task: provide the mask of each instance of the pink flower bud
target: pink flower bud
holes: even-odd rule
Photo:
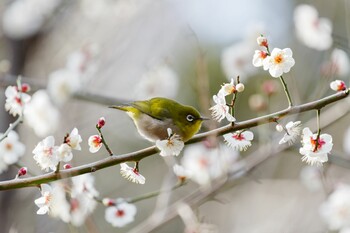
[[[25,83],[23,83],[21,87],[21,92],[25,93],[29,92],[31,88],[30,88],[29,84]]]
[[[262,35],[261,35],[257,38],[257,42],[259,46],[266,47],[266,48],[268,47],[268,43],[267,38]]]
[[[105,124],[105,119],[106,118],[103,117],[99,118],[97,125],[98,128],[102,128]]]
[[[115,200],[108,198],[103,198],[102,203],[104,204],[102,205],[109,206],[115,206],[116,204]]]
[[[63,168],[65,169],[69,169],[73,167],[72,166],[71,164],[64,164]]]
[[[347,87],[344,81],[340,80],[336,80],[330,83],[330,88],[335,91],[341,91],[346,90]]]
[[[19,169],[18,173],[18,177],[23,176],[27,174],[27,167],[23,167]]]

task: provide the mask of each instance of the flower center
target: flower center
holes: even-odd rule
[[[205,168],[208,167],[208,160],[204,158],[200,158],[198,162],[201,168]]]
[[[260,51],[260,55],[259,53],[260,57],[260,58],[265,59],[267,57],[267,53],[263,51]]]
[[[133,168],[133,170],[132,170],[134,174],[137,174],[135,175],[139,176],[139,172],[137,168]]]
[[[125,215],[125,211],[120,209],[118,209],[115,213],[116,217],[123,217]]]
[[[278,55],[274,57],[274,61],[277,65],[278,64],[282,63],[283,59],[283,58],[282,54],[278,54]]]
[[[15,97],[15,101],[20,105],[22,105],[22,102],[21,98],[17,97]]]
[[[95,136],[94,140],[93,141],[94,146],[97,147],[101,144],[102,140],[102,138],[98,136]]]
[[[11,143],[7,143],[5,144],[5,148],[7,151],[11,151],[13,149],[13,145]]]
[[[318,141],[315,139],[312,138],[314,137],[310,137],[310,141],[313,149],[313,152],[315,152],[321,149],[324,144],[326,144],[326,143],[323,139],[319,138]]]
[[[77,211],[80,205],[79,201],[75,198],[73,198],[70,200],[70,204],[71,212],[74,212],[76,209]]]
[[[50,202],[52,198],[52,195],[49,193],[45,193],[44,196],[45,200],[45,204],[51,203]]]
[[[240,134],[234,134],[232,137],[237,140],[240,141],[244,140],[245,138],[242,133],[238,133]]]
[[[53,149],[54,148],[50,147],[43,150],[45,156],[51,156],[53,151]]]

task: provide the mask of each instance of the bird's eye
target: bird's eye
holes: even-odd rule
[[[196,118],[194,116],[189,114],[189,115],[186,116],[187,121],[191,122]]]

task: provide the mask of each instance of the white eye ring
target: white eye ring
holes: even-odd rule
[[[191,122],[194,121],[195,117],[192,115],[190,114],[186,116],[187,121]]]

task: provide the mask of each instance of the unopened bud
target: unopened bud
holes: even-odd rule
[[[276,126],[276,130],[279,132],[282,132],[283,130],[283,126],[281,124],[277,124]]]
[[[336,80],[330,83],[330,88],[335,91],[341,91],[346,90],[347,87],[344,81],[340,80]]]
[[[267,38],[262,35],[261,35],[257,38],[257,42],[259,46],[266,47],[266,48],[268,47],[268,43]]]
[[[109,206],[115,206],[116,204],[115,200],[108,198],[103,198],[102,202],[103,204],[104,205],[108,207]]]
[[[21,86],[21,91],[22,93],[26,93],[29,92],[31,88],[30,88],[29,84],[25,83],[24,82]]]
[[[97,125],[98,128],[102,128],[105,124],[105,119],[106,118],[103,117],[99,118]]]
[[[65,169],[69,169],[72,168],[72,165],[67,163],[68,164],[64,164],[63,168]]]
[[[23,167],[19,169],[18,173],[18,177],[23,176],[27,174],[27,167]]]
[[[244,84],[240,83],[236,85],[236,88],[237,92],[243,92],[245,88]]]

